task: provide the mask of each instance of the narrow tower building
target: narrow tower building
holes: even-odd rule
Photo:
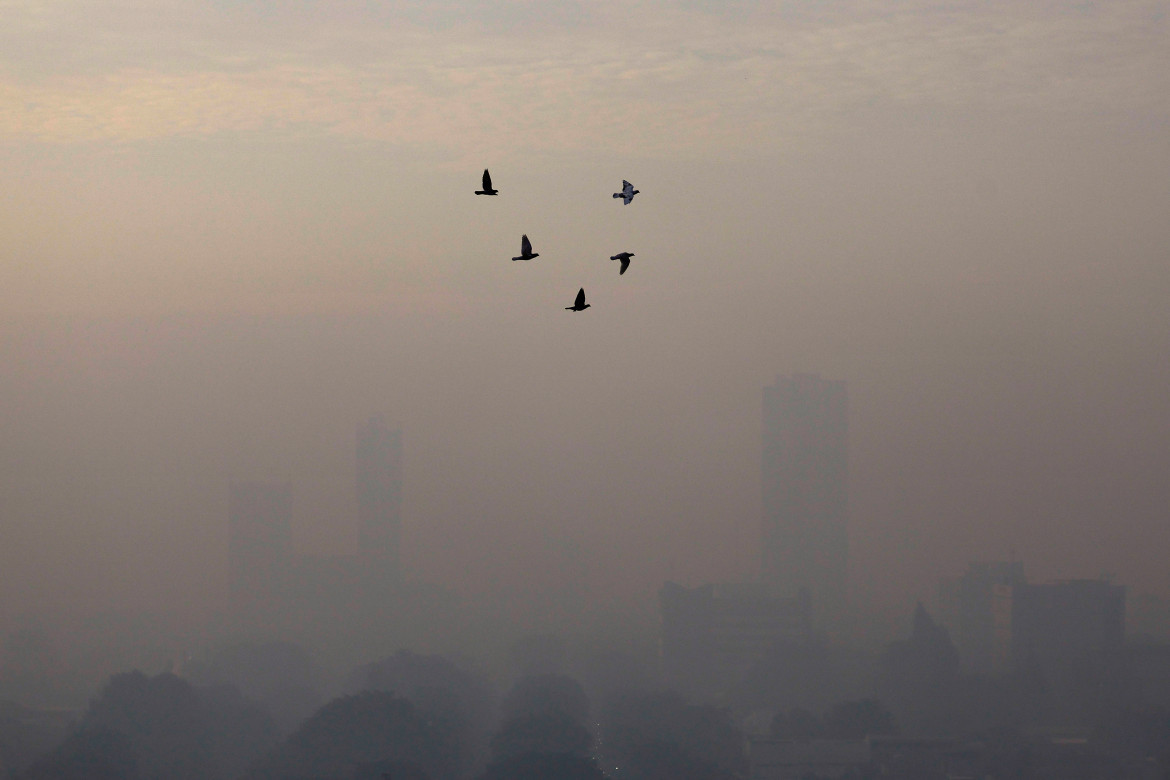
[[[818,375],[796,374],[789,377],[780,376],[763,393],[762,500],[762,577],[782,595],[792,599],[807,589],[816,625],[839,623],[844,611],[848,541],[847,526],[848,498],[847,461],[847,397],[845,381],[822,380]]]

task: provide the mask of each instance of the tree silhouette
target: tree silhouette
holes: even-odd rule
[[[86,725],[104,727],[127,736],[138,759],[143,778],[197,779],[219,776],[214,765],[212,747],[207,736],[211,726],[211,716],[190,684],[169,673],[150,678],[138,671],[113,676],[102,692],[91,704],[85,718]]]
[[[892,714],[877,699],[862,699],[864,700],[842,702],[834,705],[824,717],[825,736],[831,739],[860,740],[868,736],[892,736],[898,733],[897,723]]]
[[[221,685],[210,688],[195,689],[209,714],[209,724],[206,734],[210,742],[212,762],[221,777],[234,779],[239,777],[249,766],[277,743],[279,730],[267,710],[244,696],[233,685]]]
[[[491,752],[496,759],[528,753],[569,754],[587,756],[594,738],[586,727],[566,713],[553,711],[539,714],[521,715],[507,720],[491,741]]]
[[[775,738],[796,741],[807,741],[821,738],[825,736],[825,726],[814,712],[801,708],[795,708],[786,714],[781,711],[776,713],[771,724],[771,735]]]
[[[285,642],[270,642],[257,644],[248,643],[230,646],[218,652],[206,663],[191,663],[184,670],[184,676],[196,685],[213,686],[229,683],[237,688],[246,696],[261,704],[273,718],[281,735],[288,735],[323,702],[319,692],[322,678],[321,670],[309,654],[296,644]]]
[[[504,758],[492,763],[476,780],[560,780],[604,780],[605,776],[592,758],[570,753],[539,753],[525,753]]]
[[[454,757],[460,753],[455,732],[443,721],[430,716],[408,701],[389,693],[370,691],[333,700],[312,715],[286,740],[248,774],[248,778],[279,780],[322,777],[349,777],[366,768],[375,768],[382,764],[413,764],[437,780],[456,777],[458,769]]]
[[[525,754],[563,754],[587,756],[594,737],[586,725],[590,705],[579,683],[565,675],[547,674],[521,678],[508,693],[503,704],[503,723],[491,741],[491,753],[496,761]]]
[[[505,698],[502,708],[505,720],[524,716],[560,712],[579,722],[586,722],[589,715],[589,704],[587,696],[579,683],[571,677],[558,674],[544,674],[523,677],[514,685]]]
[[[747,770],[742,748],[743,736],[732,722],[728,712],[714,706],[690,704],[678,694],[671,692],[627,695],[607,706],[603,721],[601,745],[607,771],[623,777],[638,778],[655,778],[684,771],[704,777],[742,774]]]
[[[112,729],[101,727],[83,728],[71,735],[55,750],[38,760],[21,776],[22,780],[139,780],[143,777],[139,772],[138,759],[128,737]]]
[[[25,707],[14,702],[0,701],[0,777],[5,777],[5,770],[9,775],[16,776],[40,758],[60,746],[75,729],[74,717],[66,710],[52,713]]]
[[[423,768],[412,762],[406,761],[383,761],[358,767],[349,780],[431,780],[431,776]]]
[[[106,750],[112,758],[106,763],[127,772],[123,754],[133,756],[136,776],[149,780],[212,780],[238,776],[243,769],[275,743],[275,726],[264,712],[229,685],[213,690],[199,690],[171,673],[148,677],[139,671],[112,676],[83,717],[78,734],[54,752],[54,759],[69,764],[71,755]]]
[[[471,765],[486,758],[489,731],[494,710],[494,694],[489,684],[477,675],[459,668],[449,660],[439,655],[422,655],[402,650],[397,653],[360,669],[352,675],[347,687],[352,691],[378,691],[391,692],[408,700],[432,717],[443,721],[455,734],[455,743],[460,753],[452,758],[462,771],[470,770]]]

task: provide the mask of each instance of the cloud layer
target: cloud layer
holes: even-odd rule
[[[849,112],[876,104],[1013,110],[1023,108],[1077,113],[1124,112],[1170,117],[1170,35],[1162,4],[1142,1],[1079,6],[957,3],[845,4],[821,11],[744,7],[718,12],[672,2],[586,13],[567,3],[540,14],[529,3],[480,3],[467,15],[448,5],[391,4],[383,11],[358,13],[335,7],[270,8],[255,3],[233,8],[174,3],[142,8],[123,3],[88,11],[89,5],[6,3],[0,52],[0,138],[58,142],[131,141],[265,131],[298,136],[324,134],[446,152],[601,149],[671,155],[699,149],[777,151],[789,140],[831,131]]]

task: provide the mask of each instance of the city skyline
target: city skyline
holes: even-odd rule
[[[1170,15],[1165,1],[707,0],[454,0],[266,2],[0,0],[0,775],[27,780],[88,780],[94,766],[112,777],[241,780],[423,776],[439,780],[541,777],[781,780],[809,775],[1141,778],[1170,771],[1170,235]]]

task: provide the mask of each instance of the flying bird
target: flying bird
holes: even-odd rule
[[[630,259],[634,256],[634,253],[626,252],[622,252],[610,257],[611,260],[621,260],[621,265],[619,275],[624,274],[630,263]]]
[[[488,170],[486,168],[483,173],[483,177],[482,182],[483,190],[474,192],[478,195],[486,195],[493,196],[498,195],[498,190],[493,189],[490,175]]]
[[[583,288],[581,288],[578,293],[575,300],[574,305],[570,307],[566,307],[566,310],[577,311],[582,311],[585,309],[590,307],[590,304],[585,303],[585,293]]]
[[[633,186],[630,182],[623,180],[623,186],[621,192],[612,194],[614,198],[623,198],[623,205],[629,205],[635,195],[639,193],[640,191],[633,188]]]
[[[533,253],[530,241],[526,235],[522,235],[521,252],[521,256],[511,258],[514,261],[522,260],[527,261],[539,256],[539,253]]]

